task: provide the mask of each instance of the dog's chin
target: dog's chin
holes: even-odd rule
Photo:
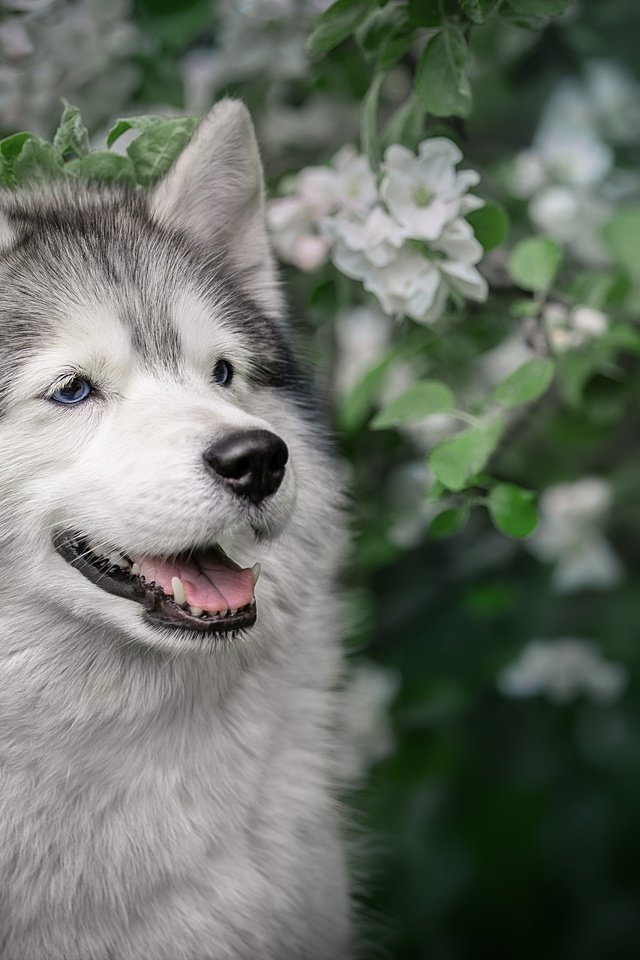
[[[250,568],[243,568],[228,556],[217,542],[203,548],[192,548],[164,557],[112,551],[103,554],[84,536],[75,531],[57,531],[53,538],[53,548],[72,569],[104,594],[123,599],[139,606],[145,635],[151,634],[160,640],[167,637],[168,632],[177,640],[203,640],[207,637],[232,638],[251,629],[257,620],[255,587],[260,571],[259,563]]]

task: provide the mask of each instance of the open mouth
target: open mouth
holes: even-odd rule
[[[188,552],[167,558],[148,556],[130,556],[118,553],[101,554],[95,551],[85,537],[71,533],[57,533],[53,540],[54,548],[67,562],[105,592],[140,603],[144,608],[145,619],[153,626],[207,633],[224,634],[252,627],[256,620],[256,604],[254,592],[260,570],[259,563],[252,568],[241,568],[216,544],[205,550]]]

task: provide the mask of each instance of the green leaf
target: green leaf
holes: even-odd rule
[[[539,303],[534,299],[527,300],[525,299],[521,299],[513,302],[510,306],[510,313],[515,317],[532,317],[539,314],[541,308]]]
[[[316,19],[314,29],[307,41],[306,48],[310,55],[320,55],[328,52],[352,34],[370,11],[371,7],[367,0],[337,0]]]
[[[483,207],[468,214],[466,218],[472,228],[477,239],[485,251],[493,249],[503,243],[507,236],[509,228],[509,218],[503,207],[494,203],[486,203]]]
[[[580,349],[568,351],[557,357],[556,364],[559,384],[564,398],[570,407],[577,409],[581,408],[584,401],[584,393],[589,380],[597,372],[608,367],[611,358],[612,348],[606,341],[595,341]]]
[[[443,19],[442,5],[439,0],[408,0],[408,15],[412,22],[421,27],[431,27],[438,26],[442,23]]]
[[[442,539],[452,535],[462,530],[468,521],[470,514],[470,509],[466,506],[464,507],[447,509],[437,515],[433,520],[430,527],[430,535],[435,539]]]
[[[13,163],[13,172],[17,185],[51,182],[62,174],[62,162],[51,144],[35,137],[24,140],[22,148]]]
[[[640,278],[640,207],[632,207],[618,214],[606,223],[602,228],[602,236],[605,244],[614,258],[628,273],[632,278]]]
[[[381,46],[377,55],[376,62],[378,69],[387,69],[394,64],[411,49],[416,39],[415,33],[409,27],[405,30],[398,31],[387,39]]]
[[[3,186],[12,187],[16,187],[16,179],[13,169],[14,162],[19,155],[25,143],[29,140],[35,140],[39,139],[33,134],[28,132],[19,132],[0,140],[0,175]]]
[[[630,282],[626,273],[610,270],[593,270],[577,274],[572,281],[568,292],[570,297],[577,303],[599,309],[622,303],[630,288]]]
[[[9,188],[15,186],[15,179],[10,165],[1,152],[0,153],[0,186]]]
[[[552,283],[560,266],[563,256],[561,248],[551,239],[544,237],[530,237],[521,241],[514,247],[510,259],[510,271],[514,282],[524,289],[538,292],[548,290]]]
[[[462,490],[485,465],[498,444],[502,429],[502,420],[496,419],[477,426],[469,428],[452,438],[440,441],[434,448],[429,459],[429,463],[438,480],[449,489],[457,491]]]
[[[407,99],[392,115],[384,131],[382,141],[384,150],[388,146],[395,143],[405,146],[415,151],[420,142],[424,137],[425,111],[422,105],[415,95],[411,94]]]
[[[431,503],[439,501],[447,492],[446,488],[436,479],[434,478],[426,492],[425,499],[427,503]]]
[[[369,412],[377,397],[391,364],[396,358],[394,353],[390,352],[374,367],[366,373],[342,402],[339,408],[339,416],[341,429],[346,433],[359,429],[367,418]]]
[[[38,139],[35,134],[28,132],[19,132],[0,140],[0,150],[5,158],[10,162],[14,160],[19,154],[24,144],[27,140]]]
[[[535,529],[537,525],[537,513],[532,492],[510,483],[500,483],[493,488],[488,497],[488,511],[495,526],[500,532],[513,537],[521,538],[529,536]]]
[[[129,146],[127,152],[133,163],[137,180],[142,186],[150,186],[159,180],[169,169],[188,142],[198,121],[194,118],[184,117],[180,118],[163,119],[146,127],[143,131]]]
[[[378,69],[385,69],[393,64],[410,49],[416,39],[416,26],[408,22],[406,8],[394,4],[390,4],[380,9],[373,10],[357,30],[357,38],[367,59],[374,61]]]
[[[374,172],[378,169],[380,161],[380,154],[378,130],[378,115],[380,91],[385,77],[384,73],[377,73],[374,77],[362,105],[361,126],[361,136],[362,150],[368,159],[370,167]]]
[[[466,40],[460,28],[451,23],[446,23],[443,28],[427,45],[421,56],[416,73],[416,92],[426,110],[432,115],[441,117],[452,116],[467,117],[470,111],[471,103],[471,90],[467,74],[469,63],[469,54]]]
[[[418,421],[431,414],[450,411],[454,406],[454,398],[452,393],[446,385],[438,381],[432,380],[423,380],[414,384],[403,393],[390,402],[373,420],[370,426],[374,429],[383,429],[400,424]]]
[[[188,117],[168,118],[155,115],[140,115],[132,117],[118,119],[109,132],[107,138],[107,145],[111,146],[122,134],[131,129],[139,130],[142,134],[143,132],[157,128],[161,128],[165,125],[174,123],[191,125],[192,129],[199,122],[197,118]]]
[[[106,151],[95,151],[87,156],[68,162],[65,166],[64,171],[73,176],[77,176],[87,180],[94,180],[104,183],[123,183],[136,184],[136,176],[133,164],[129,157]]]
[[[531,402],[539,397],[547,391],[553,379],[555,370],[555,362],[549,358],[534,358],[521,366],[503,381],[495,390],[495,400],[506,409]]]
[[[109,131],[107,137],[107,146],[111,147],[124,133],[131,129],[145,130],[158,122],[163,118],[156,116],[141,115],[140,117],[122,118],[118,119],[115,124]]]
[[[80,110],[63,98],[64,109],[59,126],[54,136],[53,145],[60,157],[64,157],[68,154],[72,154],[77,157],[85,157],[90,150],[88,129],[82,124]]]
[[[383,44],[398,30],[406,26],[406,9],[395,5],[389,5],[385,7],[373,9],[357,29],[357,39],[366,56],[375,58]]]

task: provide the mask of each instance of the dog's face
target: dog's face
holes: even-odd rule
[[[44,598],[77,614],[111,624],[141,643],[173,647],[215,641],[252,628],[257,616],[255,586],[260,570],[253,558],[288,526],[296,498],[296,419],[289,393],[293,369],[278,311],[273,272],[263,224],[261,172],[251,128],[243,108],[226,102],[210,114],[172,172],[151,197],[106,196],[88,192],[72,203],[68,194],[17,202],[8,208],[0,241],[1,319],[4,335],[0,429],[1,480],[0,538],[20,566],[21,581],[14,586],[29,604]]]

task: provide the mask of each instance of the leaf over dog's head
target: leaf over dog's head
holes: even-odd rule
[[[200,123],[191,140],[152,195],[152,210],[159,219],[178,227],[214,256],[223,258],[227,268],[248,295],[268,313],[276,312],[280,305],[277,279],[267,234],[264,206],[264,177],[257,143],[249,112],[239,100],[225,99],[218,103]]]

